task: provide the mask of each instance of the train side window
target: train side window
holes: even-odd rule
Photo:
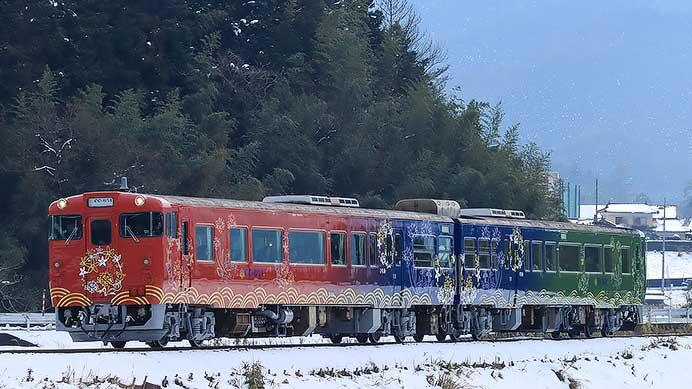
[[[177,215],[177,212],[172,212],[171,221],[171,237],[177,240],[178,236]]]
[[[558,256],[559,269],[560,271],[571,272],[580,272],[580,261],[579,259],[580,245],[574,244],[565,244],[561,243],[559,246],[559,258]]]
[[[414,267],[433,267],[433,258],[435,255],[435,238],[431,236],[419,236],[413,236],[413,245]]]
[[[630,248],[628,247],[622,247],[621,249],[622,269],[622,273],[628,274],[631,272],[630,259],[631,261],[630,254]]]
[[[189,254],[188,245],[188,222],[183,222],[182,225],[182,243],[181,241],[182,249],[182,253],[183,255],[187,255]]]
[[[214,253],[213,230],[213,226],[203,225],[195,225],[195,256],[196,260],[201,261],[212,261]]]
[[[229,232],[230,236],[230,260],[236,262],[243,262],[247,261],[247,232],[246,228],[240,227],[232,227]]]
[[[393,261],[393,238],[391,235],[387,235],[385,239],[385,256],[388,261],[390,260]]]
[[[605,273],[613,273],[614,271],[614,251],[613,246],[607,245],[605,246],[604,247],[604,269]]]
[[[171,237],[171,216],[170,212],[166,212],[165,215],[165,234],[167,237]]]
[[[277,263],[281,263],[282,259],[282,231],[274,229],[252,229],[252,254],[253,262]]]
[[[363,266],[367,263],[365,263],[366,237],[366,233],[352,233],[351,236],[350,248],[351,256],[351,266]]]
[[[464,238],[464,268],[471,269],[475,268],[476,246],[475,242],[475,238]]]
[[[601,246],[585,245],[584,248],[584,264],[586,272],[595,273],[602,273],[601,258]]]
[[[379,262],[378,252],[377,247],[377,235],[373,233],[370,233],[369,238],[369,264],[367,265],[373,266],[377,265]]]
[[[452,267],[453,243],[452,238],[448,237],[439,237],[438,253],[440,262],[439,266],[443,268],[448,268]]]
[[[346,265],[345,244],[345,233],[338,232],[334,232],[330,234],[331,260],[331,265]]]
[[[530,242],[526,241],[525,240],[523,244],[524,252],[524,256],[522,262],[522,269],[526,269],[530,271],[531,270],[530,263],[530,253],[531,255],[530,248]]]
[[[490,240],[488,239],[482,238],[478,240],[478,245],[479,267],[482,269],[490,269]]]
[[[555,272],[557,269],[557,257],[556,246],[555,242],[545,242],[545,271],[550,272]]]
[[[531,255],[532,257],[532,271],[542,271],[543,267],[542,261],[543,259],[542,246],[542,242],[533,241],[535,242],[531,242],[531,247],[532,251]]]
[[[288,235],[289,245],[289,259],[291,263],[304,264],[325,264],[325,240],[324,233],[319,231],[289,231]]]
[[[111,242],[111,224],[110,220],[93,220],[90,227],[91,239],[91,243],[94,245],[100,245],[98,246],[109,245]]]

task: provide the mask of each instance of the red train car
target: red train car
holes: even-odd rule
[[[56,309],[57,329],[68,331],[75,341],[102,340],[120,348],[129,340],[145,341],[157,348],[171,340],[187,339],[195,346],[214,336],[255,336],[321,333],[336,342],[344,335],[355,336],[361,341],[376,341],[383,332],[400,337],[416,333],[416,326],[427,326],[424,333],[438,333],[437,312],[416,323],[414,310],[441,310],[454,295],[452,279],[454,257],[452,248],[453,222],[451,218],[433,214],[353,208],[355,200],[309,196],[291,200],[331,206],[193,198],[110,191],[83,194],[54,201],[49,208],[49,252],[51,300]],[[433,247],[429,265],[436,276],[422,287],[404,287],[401,257],[406,226],[422,231],[449,246]]]

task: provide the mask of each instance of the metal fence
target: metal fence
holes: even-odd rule
[[[692,323],[692,308],[657,308],[645,307],[645,314],[644,321],[653,324],[688,324]]]
[[[38,327],[52,327],[55,323],[55,316],[54,312],[48,312],[44,313],[0,313],[0,327],[10,326],[11,327],[23,327],[27,328]]]

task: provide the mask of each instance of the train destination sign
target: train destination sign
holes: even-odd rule
[[[97,198],[89,198],[88,201],[88,207],[95,208],[107,207],[111,207],[115,204],[112,197],[99,197]]]

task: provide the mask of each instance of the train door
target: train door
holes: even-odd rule
[[[456,266],[454,250],[454,239],[451,233],[451,227],[445,224],[442,228],[442,234],[438,235],[436,243],[437,243],[436,251],[437,261],[437,265],[439,265],[441,277],[437,278],[437,282],[436,287],[440,288],[444,288],[448,278],[453,286],[454,284],[456,273],[454,266]],[[445,292],[450,294],[448,299],[449,303],[453,297],[453,290],[446,290]]]
[[[405,280],[405,265],[402,260],[404,247],[404,236],[401,228],[393,228],[393,246],[392,251],[393,255],[392,274],[392,286],[394,286],[394,292],[397,293],[406,287]]]
[[[192,258],[191,235],[189,219],[181,214],[181,225],[180,230],[181,236],[180,265],[180,270],[179,286],[181,290],[190,287],[192,278],[191,275],[193,263]]]
[[[103,214],[101,215],[91,215],[86,217],[84,227],[85,237],[84,242],[87,258],[84,266],[80,266],[80,276],[84,276],[87,281],[84,284],[84,289],[87,295],[103,295],[114,294],[122,289],[122,279],[118,280],[114,279],[104,279],[99,281],[96,277],[103,269],[117,264],[112,262],[116,257],[116,253],[120,253],[120,249],[116,243],[117,236],[115,230],[117,216]],[[97,251],[104,250],[100,253]]]
[[[455,259],[454,262],[454,273],[455,295],[460,297],[463,280],[463,273],[464,259],[462,231],[463,225],[458,219],[455,218],[453,228],[453,247],[454,245],[453,254]]]

